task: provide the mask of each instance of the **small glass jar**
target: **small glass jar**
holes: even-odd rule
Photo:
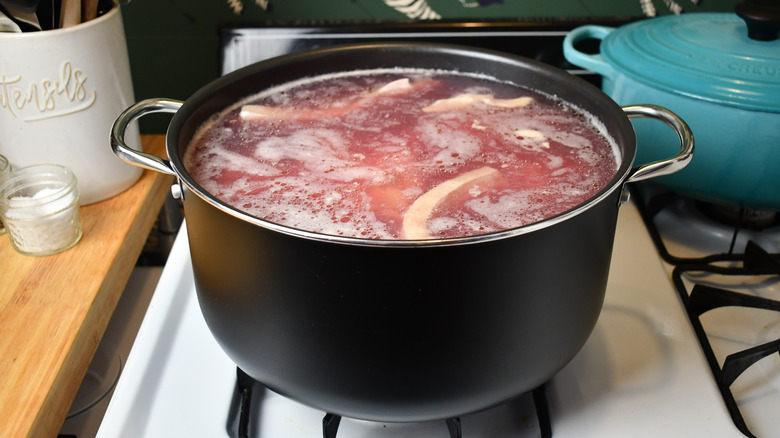
[[[0,155],[0,186],[4,182],[12,170],[12,166],[6,157]],[[6,233],[5,227],[0,219],[0,235]]]
[[[0,186],[0,216],[5,224],[13,247],[22,254],[33,256],[41,256],[53,254],[66,250],[78,242],[82,234],[79,207],[79,195],[76,178],[71,170],[63,166],[51,164],[41,164],[13,170]]]

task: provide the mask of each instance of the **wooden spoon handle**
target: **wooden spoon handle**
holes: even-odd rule
[[[85,22],[96,18],[98,10],[98,4],[99,0],[82,0],[82,21]]]
[[[77,25],[81,22],[81,4],[80,0],[63,0],[62,2],[60,20],[60,27],[65,28]]]

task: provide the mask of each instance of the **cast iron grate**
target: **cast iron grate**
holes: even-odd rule
[[[730,354],[724,359],[722,367],[718,361],[701,320],[702,315],[714,309],[725,307],[742,307],[767,310],[780,312],[780,301],[698,283],[689,279],[697,277],[685,274],[713,274],[725,276],[780,276],[780,254],[770,254],[753,241],[748,241],[743,252],[736,252],[735,245],[738,235],[743,228],[740,221],[733,225],[733,233],[728,251],[699,257],[679,257],[670,253],[655,223],[655,216],[680,198],[676,193],[666,192],[646,197],[641,190],[633,189],[632,193],[638,201],[637,206],[652,239],[659,253],[664,260],[675,267],[672,273],[672,279],[716,383],[735,426],[747,437],[755,438],[746,423],[731,389],[732,383],[749,368],[760,360],[773,354],[780,354],[780,339],[768,342]],[[688,279],[691,285],[687,286],[684,278]]]
[[[724,359],[722,367],[718,362],[700,318],[707,312],[717,308],[734,306],[768,310],[780,312],[780,301],[700,284],[693,284],[689,291],[683,279],[686,273],[706,272],[727,276],[764,275],[780,275],[780,262],[753,242],[748,242],[741,266],[729,267],[714,265],[718,260],[714,260],[708,264],[684,264],[676,267],[672,275],[673,281],[706,359],[728,410],[736,427],[747,437],[755,437],[747,426],[730,387],[741,374],[758,361],[773,354],[780,354],[780,339],[768,342],[730,354]]]
[[[232,438],[249,438],[255,436],[254,431],[259,427],[252,424],[252,418],[258,418],[253,414],[257,404],[262,402],[263,394],[266,389],[263,385],[244,373],[241,369],[237,367],[237,374],[236,385],[229,413],[227,427],[228,435]],[[546,394],[546,383],[531,391],[539,425],[541,438],[551,438],[552,434],[548,400]],[[326,413],[323,418],[322,422],[323,438],[336,438],[342,417],[334,414]],[[444,420],[451,438],[462,438],[461,418],[456,417]]]

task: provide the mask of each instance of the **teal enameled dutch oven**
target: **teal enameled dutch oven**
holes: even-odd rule
[[[569,62],[603,76],[602,90],[619,104],[656,104],[668,108],[683,118],[692,129],[697,151],[689,166],[676,174],[655,179],[655,183],[692,198],[723,205],[780,212],[780,40],[778,36],[780,1],[769,0],[761,2],[742,2],[737,7],[737,14],[721,13],[694,13],[648,19],[616,28],[584,26],[575,29],[564,39],[564,55]],[[637,164],[649,162],[672,154],[680,142],[653,122],[633,121],[637,137]],[[575,48],[575,44],[587,39],[600,40],[599,53],[590,55]]]

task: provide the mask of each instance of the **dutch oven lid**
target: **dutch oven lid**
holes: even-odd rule
[[[780,2],[773,0],[743,2],[737,5],[737,14],[721,13],[694,13],[675,16],[666,16],[637,22],[618,28],[602,41],[600,51],[606,62],[629,76],[670,92],[683,94],[714,102],[760,111],[780,112],[780,40],[777,35],[780,25]]]

